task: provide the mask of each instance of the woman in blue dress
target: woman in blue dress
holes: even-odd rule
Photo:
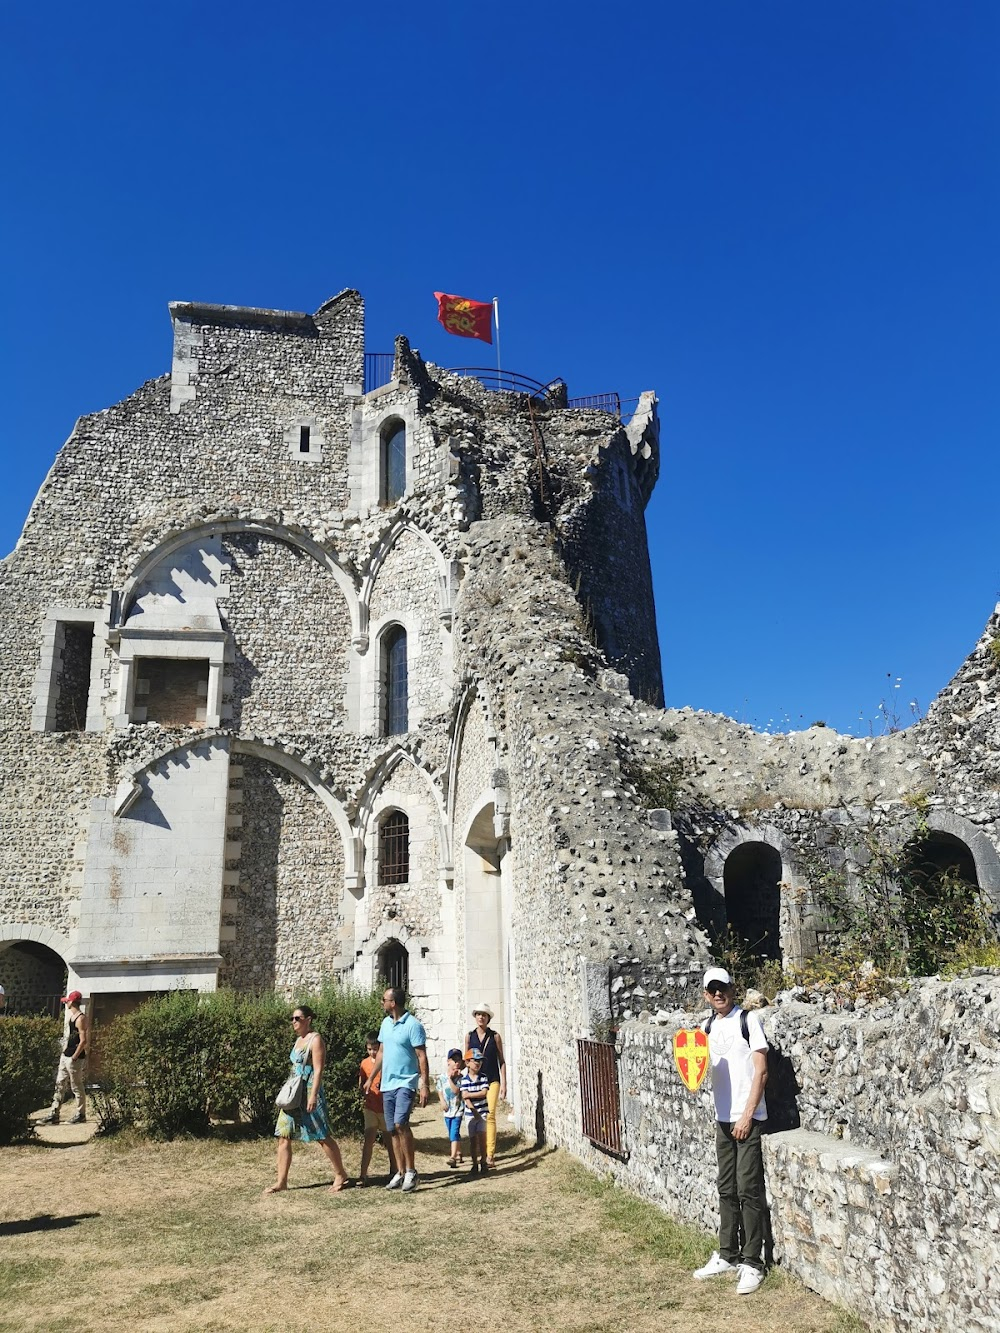
[[[292,1112],[279,1111],[275,1134],[277,1141],[277,1182],[264,1192],[270,1194],[285,1191],[292,1157],[292,1141],[317,1142],[334,1168],[334,1181],[330,1192],[339,1193],[349,1182],[337,1141],[330,1136],[322,1079],[326,1056],[326,1046],[321,1035],[313,1030],[314,1011],[307,1005],[297,1005],[292,1015],[292,1023],[297,1037],[290,1055],[292,1072],[304,1076],[308,1082],[305,1107]]]

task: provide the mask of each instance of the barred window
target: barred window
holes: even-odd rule
[[[383,885],[404,884],[409,880],[409,818],[401,811],[393,811],[381,822],[379,830],[379,883]]]
[[[388,736],[404,734],[408,731],[408,673],[406,631],[400,626],[395,626],[383,637],[383,684],[384,734]]]

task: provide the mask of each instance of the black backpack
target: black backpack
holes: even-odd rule
[[[744,1040],[750,1045],[749,1035],[748,1018],[747,1011],[741,1008],[741,1030]],[[707,1035],[710,1031],[715,1019],[718,1015],[713,1011],[703,1026],[703,1030]]]

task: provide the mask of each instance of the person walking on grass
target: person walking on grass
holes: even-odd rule
[[[436,1082],[449,1144],[449,1156],[446,1160],[449,1167],[454,1169],[462,1164],[461,1143],[461,1128],[464,1115],[464,1104],[461,1088],[461,1080],[463,1072],[463,1061],[462,1052],[456,1048],[448,1051],[446,1069]]]
[[[370,1092],[377,1076],[381,1075],[382,1100],[386,1126],[393,1139],[396,1170],[386,1188],[410,1193],[416,1188],[415,1145],[409,1121],[414,1099],[424,1108],[428,1098],[428,1067],[425,1029],[416,1018],[405,1009],[405,993],[399,987],[385,989],[382,1002],[385,1015],[378,1034],[379,1048],[372,1072],[364,1086],[364,1093]]]
[[[720,1244],[708,1262],[692,1274],[697,1281],[732,1274],[737,1275],[737,1294],[753,1294],[765,1278],[762,1257],[765,1232],[766,1206],[761,1134],[767,1113],[764,1090],[767,1079],[767,1042],[758,1017],[737,1007],[732,979],[727,970],[715,966],[704,972],[704,996],[713,1012],[703,1026],[709,1037],[709,1053],[716,1118],[716,1141],[720,1211]]]
[[[264,1190],[265,1195],[286,1191],[292,1156],[292,1140],[317,1143],[333,1167],[335,1179],[330,1192],[339,1194],[349,1182],[337,1141],[331,1137],[322,1082],[326,1059],[326,1045],[321,1035],[313,1031],[314,1011],[307,1005],[297,1005],[291,1019],[296,1038],[290,1056],[292,1072],[306,1078],[306,1103],[304,1108],[289,1112],[279,1111],[275,1134],[277,1141],[277,1179],[275,1184]]]
[[[61,998],[60,1003],[66,1006],[67,1025],[65,1046],[61,1055],[58,1068],[53,1099],[49,1113],[40,1123],[56,1125],[60,1123],[60,1109],[69,1087],[75,1098],[76,1111],[69,1123],[76,1124],[86,1123],[86,1086],[89,1031],[89,1020],[80,1007],[82,992],[73,989],[66,997]]]
[[[476,1047],[466,1052],[466,1071],[461,1077],[460,1084],[464,1102],[472,1163],[469,1174],[485,1176],[488,1172],[487,1151],[486,1145],[489,1081],[483,1070],[483,1053]]]
[[[494,1168],[497,1137],[497,1125],[496,1116],[498,1101],[506,1098],[506,1066],[502,1040],[499,1034],[489,1026],[493,1016],[493,1009],[484,1002],[472,1010],[476,1027],[467,1034],[466,1049],[475,1048],[482,1052],[483,1064],[482,1072],[488,1083],[488,1109],[486,1123],[486,1154],[485,1161],[490,1169]]]
[[[397,1172],[391,1138],[387,1131],[383,1110],[379,1076],[375,1078],[370,1092],[364,1093],[365,1084],[373,1072],[379,1048],[378,1035],[370,1031],[366,1036],[366,1058],[361,1061],[359,1069],[359,1085],[363,1097],[364,1135],[359,1180],[360,1187],[368,1186],[368,1172],[377,1135],[380,1131],[388,1154],[390,1179]]]

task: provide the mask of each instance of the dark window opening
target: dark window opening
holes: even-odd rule
[[[299,430],[299,452],[307,454],[310,450],[310,426],[301,426]]]
[[[406,482],[406,433],[404,424],[397,421],[389,423],[384,429],[381,438],[381,476],[380,480],[381,502],[386,506],[398,501],[404,495]]]
[[[394,626],[383,638],[383,672],[384,732],[386,736],[405,734],[408,730],[408,673],[406,632],[401,626]]]
[[[136,661],[135,713],[141,715],[144,708],[144,721],[166,725],[194,726],[203,723],[206,718],[209,670],[207,661],[199,660],[143,658]]]
[[[740,845],[727,858],[724,870],[725,903],[728,927],[753,958],[777,960],[781,959],[780,928],[780,887],[782,868],[781,856],[776,849],[765,843],[753,842]]]
[[[408,951],[398,940],[389,940],[379,951],[377,957],[377,966],[380,979],[384,987],[396,987],[408,995]]]
[[[94,623],[63,623],[61,627],[63,638],[60,663],[56,679],[56,700],[54,729],[58,731],[81,731],[85,730],[89,698],[94,632]]]
[[[379,883],[383,885],[406,884],[409,878],[409,819],[402,811],[393,811],[382,822],[379,829]]]

